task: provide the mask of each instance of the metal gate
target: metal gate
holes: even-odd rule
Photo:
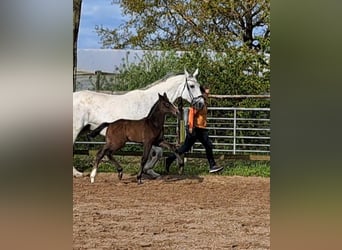
[[[270,154],[270,108],[245,108],[223,107],[208,107],[207,126],[209,132],[209,136],[213,142],[214,150],[213,148],[214,153],[245,154]],[[198,142],[193,147],[192,152],[202,152],[206,149]],[[188,108],[185,108],[184,117],[186,119]]]

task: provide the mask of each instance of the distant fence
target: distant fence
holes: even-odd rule
[[[95,73],[87,72],[77,72],[76,75],[76,87],[75,91],[86,90],[88,90],[99,91],[107,88],[108,92],[112,92],[111,90],[117,88],[115,87],[120,85],[120,82],[118,78],[120,76],[116,73],[110,73],[99,71],[95,71]]]

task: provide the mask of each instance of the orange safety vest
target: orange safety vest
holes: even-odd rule
[[[193,107],[190,107],[189,110],[188,117],[188,121],[189,129],[191,129],[195,127],[202,128],[206,128],[207,120],[207,109],[206,105],[200,110],[198,110]]]

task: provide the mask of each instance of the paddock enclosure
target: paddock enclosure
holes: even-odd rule
[[[248,108],[226,107],[208,107],[208,118],[207,128],[213,144],[213,151],[214,155],[219,156],[223,154],[228,157],[250,159],[269,160],[270,150],[270,108]],[[167,118],[164,126],[165,130],[165,139],[172,143],[180,143],[184,141],[185,133],[184,124],[186,124],[188,108],[184,108],[183,116],[183,120],[171,121]],[[74,151],[77,154],[89,154],[89,150],[94,149],[98,149],[100,145],[104,144],[103,138],[102,141],[84,141],[76,140]],[[189,153],[186,153],[187,157],[201,158],[205,157],[205,152],[203,146],[197,141]],[[115,154],[132,155],[141,155],[141,149],[129,150],[117,152]],[[127,143],[127,145],[133,145],[137,143]]]
[[[124,175],[123,179],[119,181],[116,173],[99,173],[95,183],[91,184],[88,177],[73,179],[73,249],[234,249],[270,249],[270,178],[211,175],[199,176],[167,175],[157,180],[149,180],[145,179],[143,185],[137,185],[135,176]]]

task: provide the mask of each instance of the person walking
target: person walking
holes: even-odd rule
[[[222,170],[223,168],[216,165],[215,159],[214,159],[212,147],[212,143],[208,135],[208,129],[206,128],[207,122],[207,103],[209,92],[209,88],[201,86],[201,90],[205,101],[205,105],[200,109],[198,109],[193,106],[192,105],[189,109],[188,117],[187,134],[183,145],[178,149],[176,151],[179,155],[183,155],[184,153],[188,152],[197,140],[201,142],[204,147],[206,151],[206,155],[209,165],[209,172],[214,173]],[[173,154],[166,158],[165,163],[166,172],[169,172],[170,164],[176,159],[176,155]]]

